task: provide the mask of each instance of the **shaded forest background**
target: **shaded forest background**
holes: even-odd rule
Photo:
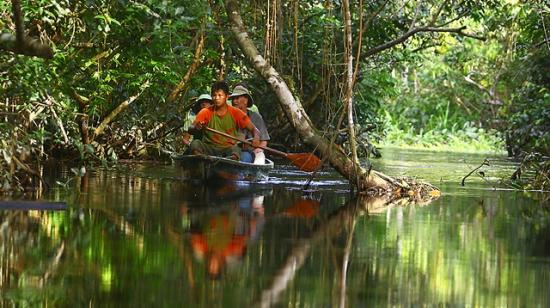
[[[225,79],[232,85],[243,81],[249,86],[276,144],[302,146],[268,85],[247,62],[234,39],[222,1],[20,1],[27,35],[53,48],[53,56],[43,58],[15,54],[12,39],[17,31],[11,1],[0,3],[0,163],[0,191],[25,187],[25,174],[34,174],[41,163],[54,157],[87,163],[115,161],[122,158],[139,159],[162,158],[181,150],[180,134],[184,116],[196,96],[208,91],[213,80]],[[550,152],[550,6],[543,1],[361,1],[350,3],[355,73],[354,80],[354,110],[356,127],[364,156],[372,152],[372,143],[383,145],[434,147],[449,149],[484,151],[506,151],[511,156],[536,161],[537,170],[549,170],[548,164],[540,163]],[[343,108],[345,78],[344,55],[344,25],[341,1],[269,0],[240,3],[241,16],[261,53],[282,76],[321,133],[347,147],[346,128],[337,124]]]

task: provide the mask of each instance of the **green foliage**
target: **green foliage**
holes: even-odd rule
[[[501,152],[503,147],[501,135],[494,128],[494,121],[492,117],[481,116],[492,112],[491,97],[485,92],[465,80],[476,78],[477,82],[489,85],[492,76],[478,74],[477,67],[487,65],[492,61],[485,57],[474,56],[475,54],[490,55],[495,53],[495,44],[480,45],[473,41],[460,42],[450,36],[444,38],[445,44],[436,48],[414,56],[393,70],[397,91],[394,95],[390,96],[382,106],[385,126],[385,137],[381,143],[387,145],[474,152]]]
[[[549,157],[543,155],[535,152],[536,153],[530,153],[524,156],[520,164],[510,178],[504,181],[507,184],[518,189],[529,190],[550,191],[550,161]],[[548,201],[547,196],[545,201]]]
[[[472,152],[485,153],[502,153],[504,143],[498,132],[494,130],[488,131],[482,128],[476,127],[472,122],[466,122],[463,127],[455,124],[450,128],[436,129],[421,129],[417,131],[412,127],[405,128],[401,125],[395,124],[395,121],[388,112],[385,125],[384,137],[378,144],[381,146],[389,146],[435,150],[440,151]]]
[[[363,77],[357,86],[357,94],[355,97],[355,113],[359,123],[364,127],[372,127],[377,129],[373,131],[374,135],[378,137],[381,129],[380,122],[380,116],[384,109],[384,105],[386,100],[397,95],[396,88],[396,80],[385,70],[379,71],[371,71]]]
[[[39,148],[35,146],[43,137],[37,133],[32,135],[28,134],[21,130],[21,127],[13,126],[9,123],[0,123],[0,193],[15,191],[21,191],[25,190],[27,186],[37,185],[36,178],[27,170],[35,167],[29,167],[27,159],[33,156],[38,156]]]
[[[541,50],[540,52],[526,56],[524,59],[517,60],[509,71],[509,74],[514,74],[514,80],[511,80],[512,92],[510,100],[501,113],[502,118],[507,124],[506,135],[507,133],[508,149],[510,154],[515,156],[522,155],[522,152],[539,152],[550,156],[550,87],[549,89],[550,79],[547,73],[550,66],[550,53],[546,50]],[[521,70],[517,69],[521,66]]]
[[[114,158],[124,150],[115,144],[127,144],[131,141],[120,140],[121,136],[144,135],[144,143],[150,137],[147,132],[161,122],[174,118],[174,114],[167,111],[178,106],[164,104],[164,99],[174,85],[184,74],[193,57],[195,34],[199,32],[201,24],[210,18],[206,2],[174,3],[155,1],[128,4],[117,1],[101,1],[91,6],[82,1],[40,1],[36,3],[23,3],[23,11],[28,21],[26,25],[30,35],[43,38],[55,47],[55,57],[50,61],[34,58],[1,54],[2,66],[0,99],[11,101],[15,100],[31,109],[33,104],[42,103],[50,96],[58,107],[57,112],[66,129],[70,140],[69,144],[60,144],[61,136],[57,125],[45,126],[45,141],[46,153],[57,147],[64,148],[63,152],[80,152],[81,159],[86,152],[80,141],[79,115],[84,112],[88,116],[90,129],[97,126],[108,113],[121,103],[138,92],[141,85],[147,80],[155,84],[140,97],[138,102],[132,105],[92,147],[98,151],[94,155],[101,158]],[[90,100],[84,110],[73,98],[74,92]],[[11,6],[2,4],[0,16],[11,16]],[[197,84],[191,79],[189,87],[201,88],[204,83]],[[211,72],[206,72],[205,77],[209,75],[208,84],[212,79]],[[215,52],[208,51],[209,56],[215,56]],[[120,136],[112,135],[119,132]]]
[[[385,106],[391,116],[386,116],[388,144],[420,144],[427,147],[432,136],[437,136],[437,144],[450,142],[445,136],[449,133],[466,142],[469,129],[483,129],[486,138],[476,139],[473,145],[482,141],[486,146],[501,147],[500,136],[505,137],[509,155],[518,156],[523,152],[534,151],[548,154],[550,149],[549,107],[550,103],[548,70],[550,57],[547,49],[543,47],[544,36],[541,15],[547,14],[548,8],[539,3],[530,4],[512,1],[486,6],[481,15],[469,16],[465,23],[471,29],[477,29],[484,32],[487,39],[483,44],[476,40],[441,34],[435,45],[416,55],[410,55],[394,69],[400,93]],[[422,39],[414,39],[413,44],[422,48]],[[494,128],[501,133],[495,134]]]

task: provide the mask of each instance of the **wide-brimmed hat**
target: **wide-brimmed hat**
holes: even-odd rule
[[[213,101],[212,100],[212,98],[210,94],[202,94],[196,99],[196,103],[198,103],[203,100]]]
[[[210,94],[201,94],[195,101],[195,102],[192,107],[194,112],[197,113],[200,111],[201,107],[200,108],[201,101],[202,101],[206,100],[211,102],[212,104],[212,99]]]
[[[248,103],[247,107],[251,107],[254,103],[254,102],[249,90],[245,87],[241,85],[237,85],[233,90],[230,96],[229,95],[229,99],[233,99],[240,96],[248,96]]]

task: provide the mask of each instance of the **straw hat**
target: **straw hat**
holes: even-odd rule
[[[241,85],[237,85],[233,90],[230,96],[229,95],[229,99],[233,99],[237,97],[245,95],[248,96],[248,103],[247,107],[251,107],[254,103],[254,102],[251,95],[249,90],[245,87]]]

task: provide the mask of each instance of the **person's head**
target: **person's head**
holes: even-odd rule
[[[192,109],[195,114],[199,112],[201,109],[210,107],[211,105],[212,107],[212,99],[210,95],[208,94],[201,94],[196,100],[194,104]]]
[[[254,103],[249,90],[245,87],[242,85],[237,85],[233,90],[232,94],[228,97],[232,100],[232,105],[240,109],[245,112],[246,112],[247,108],[251,107]]]
[[[226,82],[224,81],[216,81],[212,86],[211,90],[212,100],[215,107],[220,107],[226,104],[228,96],[229,96],[229,88]]]

